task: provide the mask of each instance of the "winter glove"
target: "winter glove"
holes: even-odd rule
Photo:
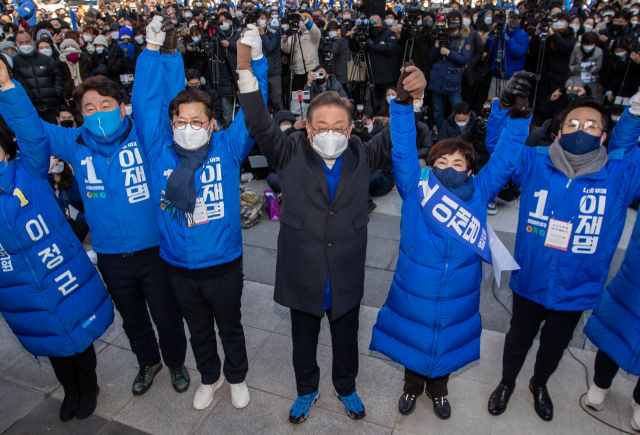
[[[401,71],[401,75],[398,81],[397,88],[397,94],[396,103],[402,105],[413,105],[413,100],[422,98],[427,84],[423,73],[415,65],[413,61],[409,61]]]
[[[94,54],[96,50],[95,49],[94,45],[90,44],[88,44],[87,49],[88,53],[90,54]]]
[[[573,65],[575,66],[570,66],[570,71],[573,73],[581,72],[583,69],[582,67],[578,65]]]
[[[635,116],[640,116],[640,92],[634,95],[630,100],[631,106],[629,112]]]
[[[146,28],[146,41],[149,43],[162,46],[165,41],[166,33],[162,31],[163,24],[163,20],[162,16],[155,15],[152,20]]]
[[[244,44],[241,39],[240,43],[236,44],[237,50],[237,71],[247,70],[252,72],[251,63],[252,58],[251,51],[251,46]]]
[[[504,33],[503,38],[504,36],[504,40],[505,42],[509,41],[510,38],[508,34]]]
[[[374,40],[368,39],[367,41],[367,45],[371,47],[372,47],[376,44],[372,41]]]
[[[66,63],[66,55],[61,53],[58,58],[60,62]]]
[[[514,74],[514,75],[506,84],[500,96],[499,104],[499,108],[503,110],[511,109],[514,106],[517,96],[524,97],[528,97],[531,86],[532,85],[528,82],[536,76],[530,72],[521,71]]]
[[[163,54],[173,55],[177,48],[177,32],[175,27],[168,16],[164,16],[161,29],[166,35],[164,41],[159,51]]]
[[[244,32],[242,37],[240,41],[242,44],[250,47],[251,59],[253,60],[257,60],[263,57],[262,48],[262,40],[258,30],[255,24],[249,24]]]

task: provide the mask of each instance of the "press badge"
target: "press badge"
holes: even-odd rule
[[[572,224],[569,222],[564,222],[553,219],[550,218],[545,242],[545,246],[566,251],[570,240],[572,229]]]
[[[209,218],[208,217],[206,207],[203,198],[197,198],[196,200],[194,213],[193,214],[193,221],[196,225],[205,224],[209,222]]]

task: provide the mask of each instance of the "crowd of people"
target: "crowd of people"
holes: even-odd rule
[[[593,381],[584,404],[601,411],[618,368],[640,375],[640,283],[633,273],[640,264],[637,223],[621,269],[605,289],[611,261],[625,225],[627,208],[640,201],[640,48],[639,3],[583,2],[445,3],[265,3],[261,1],[121,4],[99,2],[96,9],[43,12],[29,0],[17,4],[2,4],[0,56],[0,312],[27,351],[48,358],[65,392],[59,419],[88,418],[96,408],[99,392],[94,343],[112,323],[117,309],[139,366],[131,394],[144,395],[165,364],[176,393],[186,393],[192,381],[184,365],[186,349],[185,319],[200,377],[192,407],[204,410],[227,379],[235,408],[246,408],[251,396],[245,380],[249,367],[241,318],[243,275],[241,182],[264,177],[281,203],[274,300],[291,310],[293,365],[298,396],[287,415],[290,423],[303,423],[318,398],[320,374],[316,356],[321,320],[327,314],[332,335],[334,393],[352,419],[365,418],[365,407],[357,392],[359,310],[364,291],[367,226],[375,198],[397,189],[402,201],[400,252],[391,288],[373,330],[370,348],[405,366],[404,390],[398,402],[399,413],[412,414],[418,396],[427,391],[437,418],[448,419],[452,413],[447,386],[451,373],[480,358],[481,322],[479,310],[483,262],[500,262],[486,215],[497,214],[497,198],[521,200],[510,287],[513,292],[512,320],[505,338],[501,381],[488,399],[488,412],[496,417],[505,412],[527,354],[539,332],[540,344],[529,386],[539,418],[552,421],[555,409],[547,388],[585,311],[594,310],[583,330],[598,348]],[[640,381],[633,393],[632,427],[640,432]],[[249,156],[264,156],[268,164],[255,167]],[[217,334],[224,350],[224,364],[217,353]],[[82,247],[90,234],[91,252]]]

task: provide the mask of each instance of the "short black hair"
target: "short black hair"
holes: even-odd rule
[[[468,103],[464,102],[460,102],[454,106],[454,114],[462,114],[466,115],[470,113],[470,107]]]
[[[229,12],[227,11],[221,11],[223,12],[219,12],[219,17],[223,17],[228,20],[232,20],[232,18]]]
[[[189,80],[196,79],[200,80],[201,76],[201,72],[196,69],[189,69],[186,74],[186,79]]]
[[[76,103],[76,105],[82,112],[82,105],[83,95],[87,92],[91,90],[97,91],[99,95],[111,97],[115,99],[120,106],[123,102],[123,93],[116,83],[103,76],[95,76],[87,79],[77,87],[72,93],[72,97]]]
[[[557,20],[563,20],[568,22],[570,21],[569,16],[567,13],[563,12],[561,12],[554,14],[552,18],[553,18]]]
[[[447,20],[457,19],[461,21],[462,21],[462,15],[459,11],[455,10],[454,10],[450,12],[446,15]]]
[[[60,116],[61,112],[68,112],[72,114],[73,114],[73,112],[71,108],[67,105],[62,105],[57,108],[56,113],[58,117]]]
[[[369,119],[373,119],[374,114],[373,109],[369,106],[364,107],[362,114],[364,118],[365,117]]]
[[[607,117],[603,106],[595,99],[591,97],[586,96],[582,96],[570,102],[566,107],[562,113],[560,121],[560,130],[565,123],[567,118],[571,111],[581,108],[590,108],[596,110],[600,113],[601,117],[601,123],[600,127],[604,133],[607,129]]]
[[[172,120],[174,115],[179,116],[179,107],[181,104],[198,103],[202,103],[205,107],[205,114],[210,121],[214,118],[211,100],[208,94],[199,89],[191,87],[188,87],[187,89],[180,91],[176,97],[170,102],[169,109],[169,115]]]
[[[597,42],[597,36],[595,32],[587,32],[582,35],[582,40],[581,38],[582,45],[595,45]]]
[[[626,21],[630,21],[632,14],[630,11],[623,9],[618,9],[614,14],[613,19],[619,18],[623,18]]]

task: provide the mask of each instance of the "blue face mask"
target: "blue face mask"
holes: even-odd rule
[[[560,146],[569,153],[576,155],[581,155],[595,150],[599,148],[601,140],[601,137],[594,136],[580,130],[576,132],[562,135],[559,141]]]
[[[107,111],[97,112],[91,115],[84,116],[85,126],[94,136],[101,138],[107,138],[113,135],[123,124],[123,120],[120,115],[120,107],[111,111]]]
[[[468,178],[467,171],[458,171],[451,167],[444,169],[433,167],[433,172],[437,179],[445,188],[449,190],[458,188],[466,182]]]

